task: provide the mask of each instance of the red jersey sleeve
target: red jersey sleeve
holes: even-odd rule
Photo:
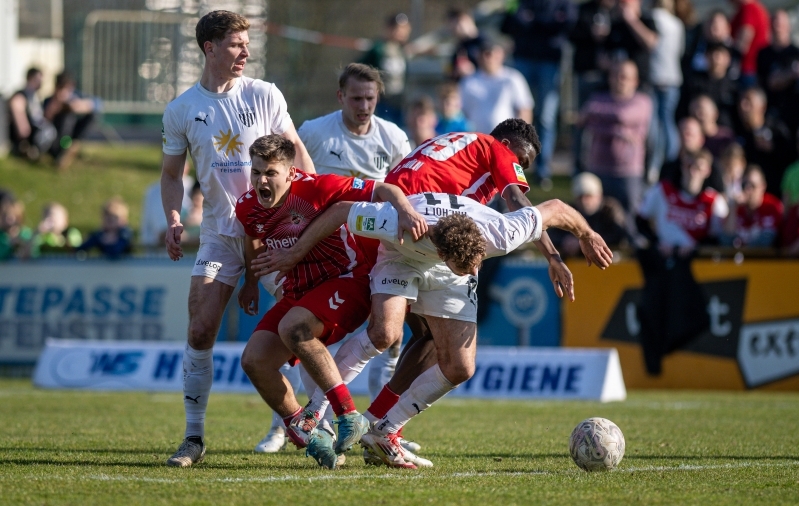
[[[240,197],[237,201],[235,209],[236,217],[243,226],[246,234],[252,237],[259,237],[264,234],[257,233],[253,227],[252,220],[248,220],[247,218],[253,207],[258,201],[253,189],[251,189]]]
[[[518,162],[518,159],[510,149],[498,140],[494,139],[489,146],[488,155],[490,159],[485,163],[489,170],[500,195],[503,195],[506,188],[510,185],[517,185],[522,188],[523,194],[529,192],[529,185],[526,180],[523,169]]]
[[[347,177],[333,174],[317,175],[307,174],[297,170],[297,178],[293,184],[297,184],[297,194],[319,209],[325,209],[334,203],[342,201],[363,201],[368,202],[372,201],[375,181],[365,180],[355,177]]]

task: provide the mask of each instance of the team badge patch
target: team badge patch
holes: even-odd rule
[[[513,163],[513,165],[516,175],[518,181],[526,184],[527,183],[522,166],[517,163]]]
[[[248,109],[238,111],[237,116],[240,122],[245,126],[249,128],[255,123],[255,116],[252,110]]]
[[[356,219],[355,227],[357,231],[374,231],[375,227],[375,218],[367,218],[363,216],[357,216]]]
[[[354,178],[352,184],[353,189],[363,189],[365,184],[363,180],[359,178]]]
[[[291,222],[295,225],[299,225],[304,219],[304,215],[296,211],[292,211],[291,214]]]

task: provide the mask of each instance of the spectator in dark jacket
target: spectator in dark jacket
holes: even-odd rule
[[[521,0],[514,8],[506,14],[501,27],[502,31],[510,35],[514,41],[513,61],[515,67],[525,76],[536,103],[535,126],[540,138],[542,146],[541,152],[536,158],[536,177],[544,189],[552,188],[550,166],[556,138],[556,127],[560,93],[560,65],[563,45],[568,39],[568,35],[577,18],[577,9],[570,0]]]
[[[766,93],[769,106],[769,115],[778,116],[793,132],[799,124],[799,48],[791,42],[791,25],[787,12],[783,10],[777,10],[774,14],[772,22],[773,38],[772,44],[762,49],[758,55],[757,62],[757,70],[759,83]]]
[[[779,195],[782,178],[787,166],[795,160],[796,156],[794,138],[787,127],[778,118],[766,116],[767,102],[765,92],[759,88],[750,88],[742,94],[739,104],[739,110],[741,127],[739,131],[737,141],[744,149],[748,163],[760,166],[765,174],[767,185],[767,191],[772,194]]]
[[[128,225],[129,208],[121,198],[115,197],[106,202],[103,208],[103,218],[102,229],[94,232],[87,239],[77,250],[84,251],[96,248],[106,257],[110,259],[118,259],[132,251],[133,234]]]
[[[455,81],[472,74],[476,71],[483,41],[483,36],[480,32],[472,16],[466,11],[459,9],[451,9],[447,15],[447,24],[450,31],[456,40],[456,46],[451,59],[449,77]]]
[[[573,178],[572,185],[573,207],[579,211],[589,224],[605,241],[612,250],[629,244],[625,213],[619,202],[610,197],[604,197],[601,180],[593,174],[584,171]],[[549,229],[550,237],[558,250],[565,256],[573,257],[581,255],[579,243],[573,236],[559,229]]]

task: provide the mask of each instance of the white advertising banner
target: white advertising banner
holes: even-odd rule
[[[606,349],[535,347],[478,347],[475,375],[454,391],[453,395],[488,398],[543,399],[587,399],[605,402],[626,400],[626,391],[617,351],[612,348]]]
[[[69,340],[48,340],[36,366],[33,381],[36,386],[46,388],[105,390],[182,391],[182,360],[185,343],[119,342],[92,342]],[[239,364],[246,342],[235,343],[216,343],[213,354],[214,376],[212,391],[219,392],[256,393],[254,388]],[[350,386],[351,393],[368,395],[368,383],[367,374],[361,374]],[[331,346],[330,350],[334,354],[338,346]]]
[[[509,348],[505,347],[482,347],[478,349],[476,373],[473,378],[459,387],[452,395],[487,398],[562,399],[588,399],[606,401],[625,400],[626,393],[616,349]],[[34,384],[40,387],[109,390],[178,391],[182,390],[182,343],[154,343],[92,342],[68,340],[48,340],[34,373]],[[252,393],[254,389],[240,366],[240,359],[245,343],[218,343],[214,349],[214,391]],[[358,376],[348,387],[353,394],[368,394],[367,373]]]
[[[33,363],[41,352],[47,338],[86,340],[143,342],[185,341],[188,322],[187,303],[192,265],[191,260],[176,263],[167,260],[145,261],[128,260],[116,262],[97,260],[82,261],[48,261],[25,263],[8,263],[0,265],[0,362]]]

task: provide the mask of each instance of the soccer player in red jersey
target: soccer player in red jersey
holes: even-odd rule
[[[394,405],[414,405],[417,414],[473,375],[476,346],[476,273],[455,274],[442,264],[419,273],[402,259],[403,254],[384,242],[379,249],[377,262],[372,272],[372,316],[367,331],[355,335],[345,345],[361,360],[367,360],[401,338],[407,305],[411,302],[411,312],[423,316],[436,346],[433,353],[429,347],[413,347],[418,354],[400,359],[400,370],[405,363],[412,382],[401,398],[387,386],[372,405],[386,411]],[[533,127],[521,120],[510,119],[499,124],[490,136],[472,133],[454,133],[435,138],[421,145],[393,169],[385,181],[398,185],[407,195],[434,192],[465,196],[484,204],[499,192],[512,212],[532,205],[524,194],[528,188],[524,172],[541,148]],[[394,467],[416,468],[415,456],[402,447],[398,432],[410,416],[405,419],[384,419],[372,429],[384,454],[393,456],[384,463]],[[310,231],[296,245],[296,252],[287,251],[279,255],[267,254],[253,262],[253,269],[261,275],[290,266],[316,239]],[[573,284],[571,274],[561,261],[545,233],[537,244],[550,261],[550,272],[557,294],[562,297],[564,289],[573,301]],[[375,423],[384,413],[369,418]],[[415,402],[401,402],[413,395]],[[401,375],[399,368],[394,378]]]
[[[290,385],[278,369],[295,355],[316,385],[324,391],[338,419],[339,433],[333,449],[333,435],[311,427],[308,440],[291,437],[298,446],[308,445],[308,451],[322,466],[335,468],[337,456],[349,450],[368,428],[368,421],[359,414],[331,356],[324,346],[336,342],[362,324],[369,315],[369,265],[353,236],[343,227],[320,242],[287,274],[283,287],[283,298],[265,314],[249,341],[242,355],[242,367],[262,397],[288,424],[303,414]],[[388,201],[400,209],[402,228],[418,240],[427,231],[426,221],[414,211],[401,191],[393,185],[340,176],[307,174],[292,166],[296,150],[291,142],[278,135],[267,135],[256,140],[249,149],[252,160],[251,181],[253,189],[241,196],[236,205],[236,215],[249,238],[245,243],[246,259],[251,260],[259,250],[273,250],[291,247],[313,218],[337,201]],[[258,282],[248,263],[244,286],[239,294],[239,304],[250,314],[257,314]]]

